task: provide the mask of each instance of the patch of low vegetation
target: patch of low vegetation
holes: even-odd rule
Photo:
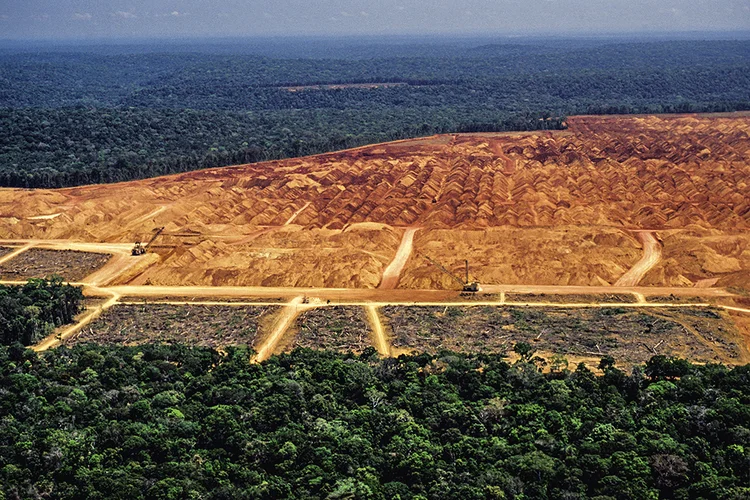
[[[646,297],[647,302],[654,303],[664,303],[685,304],[706,303],[710,302],[707,298],[703,297],[695,296],[678,296],[671,294],[669,295],[655,295]]]
[[[637,301],[633,294],[626,293],[624,294],[553,294],[513,293],[508,293],[506,297],[507,302],[551,303],[579,303],[586,304],[609,303],[635,303]]]
[[[180,343],[189,345],[215,348],[234,345],[242,345],[253,346],[263,322],[277,310],[273,307],[177,305],[155,304],[142,305],[128,304],[118,304],[107,310],[93,323],[74,336],[66,340],[66,345],[72,345],[93,342],[103,344],[138,345],[148,343]]]
[[[108,254],[94,253],[69,250],[52,250],[32,248],[11,259],[0,266],[0,279],[11,281],[18,281],[33,278],[44,278],[54,275],[60,276],[67,281],[77,281],[87,276],[103,266],[112,256]]]
[[[294,342],[294,347],[303,347],[344,352],[355,352],[360,353],[372,345],[370,335],[370,330],[364,308],[358,307],[335,306],[330,307],[311,309],[301,314],[297,320],[297,326],[299,330]]]
[[[486,306],[462,307],[411,307],[387,306],[381,310],[391,329],[394,347],[403,350],[436,353],[443,349],[471,352],[507,352],[520,342],[528,342],[540,351],[572,356],[597,357],[609,355],[628,365],[644,362],[655,354],[682,355],[692,360],[708,362],[724,361],[735,364],[743,361],[743,351],[737,343],[738,334],[732,322],[719,311],[712,309],[682,309],[656,313],[652,311],[613,307],[593,308],[498,307]]]

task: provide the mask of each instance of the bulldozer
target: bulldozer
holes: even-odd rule
[[[482,290],[478,281],[470,281],[469,272],[469,264],[468,260],[465,260],[465,280],[462,280],[435,260],[426,255],[422,254],[423,257],[443,272],[460,284],[462,288],[462,293],[476,293]]]
[[[142,244],[140,240],[135,242],[134,246],[131,251],[131,255],[135,256],[139,256],[145,254],[148,248],[164,230],[164,227],[154,228],[154,234],[146,244]]]

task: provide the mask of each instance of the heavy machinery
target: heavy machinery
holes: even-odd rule
[[[469,265],[468,260],[465,260],[465,272],[466,280],[462,280],[446,268],[439,263],[428,256],[423,254],[420,254],[428,261],[460,284],[462,288],[462,292],[473,293],[481,291],[480,283],[476,281],[470,281],[469,272]]]
[[[154,228],[154,234],[147,243],[143,244],[142,245],[141,241],[136,241],[132,250],[131,251],[132,256],[138,256],[142,255],[146,253],[148,248],[160,234],[164,231],[165,227]]]

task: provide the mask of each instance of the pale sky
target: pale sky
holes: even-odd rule
[[[392,35],[451,34],[586,34],[699,31],[750,31],[750,0],[262,0],[0,0],[0,39],[171,37],[203,37],[288,35]]]

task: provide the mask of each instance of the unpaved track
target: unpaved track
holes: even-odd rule
[[[0,245],[24,244],[26,249],[33,247],[42,249],[59,250],[72,250],[95,253],[126,253],[129,255],[134,243],[108,243],[82,242],[67,240],[45,239],[32,239],[30,240],[0,240]],[[4,258],[8,258],[7,254]]]
[[[381,320],[376,307],[372,305],[367,305],[365,307],[370,324],[373,330],[375,347],[382,356],[390,356],[390,347],[385,335]]]
[[[65,340],[99,317],[106,310],[118,303],[120,297],[116,294],[112,294],[111,298],[104,303],[92,309],[86,314],[76,323],[68,327],[61,332],[57,332],[52,334],[37,344],[30,347],[33,351],[40,352],[59,345]]]
[[[398,249],[393,259],[385,269],[379,287],[381,289],[393,289],[397,286],[401,273],[413,250],[413,241],[414,235],[419,228],[408,228],[404,233]]]
[[[279,314],[274,327],[271,333],[258,347],[257,353],[252,362],[262,362],[269,358],[275,351],[281,339],[297,317],[303,310],[311,308],[302,304],[304,296],[298,296],[286,304]]]
[[[119,253],[112,256],[112,258],[102,267],[83,279],[84,282],[89,283],[95,286],[101,286],[113,282],[119,276],[136,265],[140,263],[139,257],[135,257],[129,254]]]
[[[652,232],[646,231],[640,231],[636,233],[638,238],[642,242],[644,252],[642,258],[613,285],[616,287],[630,287],[637,286],[647,272],[657,264],[661,260],[662,252],[661,245]]]
[[[0,258],[0,265],[14,258],[24,252],[34,247],[36,245],[33,243],[27,243],[27,244],[1,257]]]
[[[288,225],[293,223],[293,222],[307,207],[311,205],[312,202],[308,201],[303,207],[298,210],[286,221],[284,225]]]
[[[217,298],[224,297],[247,298],[285,298],[290,299],[301,294],[322,300],[360,300],[402,302],[445,301],[457,296],[457,292],[442,290],[422,290],[400,289],[391,290],[375,289],[269,287],[191,286],[157,286],[153,285],[135,286],[126,285],[103,288],[116,292],[125,297],[184,297]],[[612,286],[592,286],[496,285],[483,285],[483,291],[489,294],[514,293],[523,293],[560,295],[573,294],[612,294]],[[672,294],[676,296],[727,297],[735,295],[725,290],[717,288],[707,289],[698,289],[686,287],[628,287],[617,291],[659,296]]]

